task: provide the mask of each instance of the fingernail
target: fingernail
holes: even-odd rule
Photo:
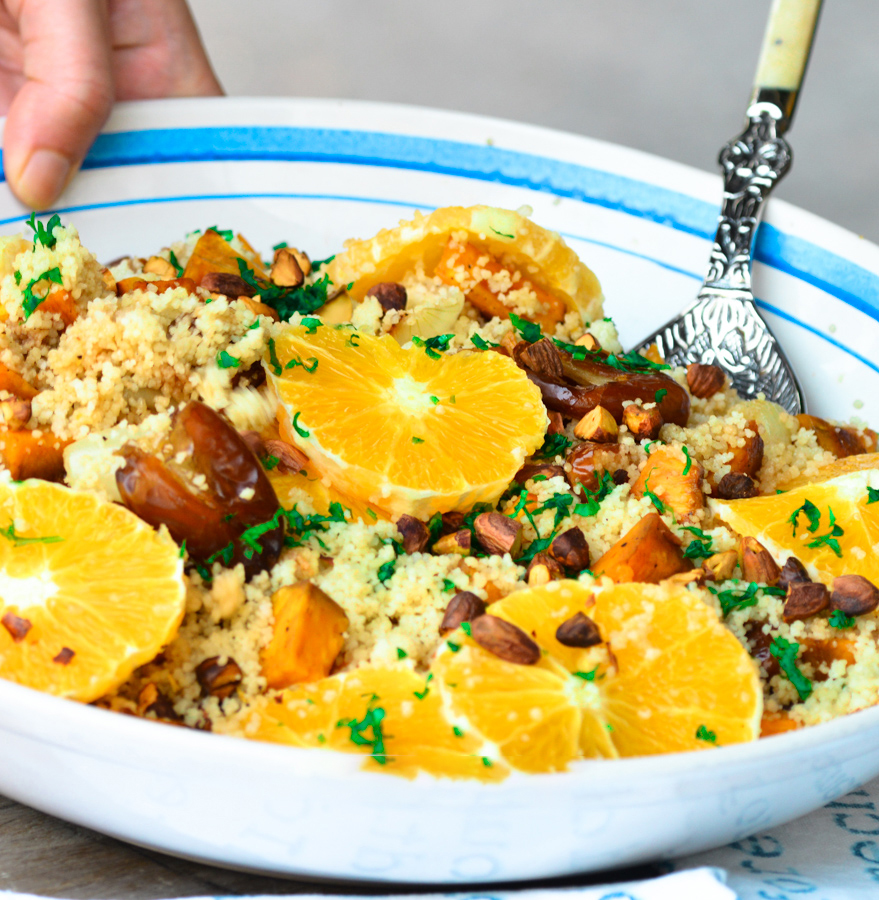
[[[59,153],[49,149],[37,149],[31,154],[14,187],[16,193],[24,204],[36,209],[44,209],[57,199],[65,187],[71,171],[71,165],[68,159]]]

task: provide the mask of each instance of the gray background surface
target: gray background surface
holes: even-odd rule
[[[553,127],[634,147],[713,172],[720,145],[740,130],[770,4],[769,0],[445,0],[439,4],[406,0],[194,0],[190,1],[218,75],[229,94],[337,97],[399,102],[484,114]],[[879,243],[879,51],[879,2],[875,0],[826,0],[797,118],[790,134],[796,164],[776,194]]]

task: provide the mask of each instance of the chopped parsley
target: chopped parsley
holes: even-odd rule
[[[396,560],[391,560],[384,563],[378,568],[377,576],[380,582],[384,584],[391,579],[394,574]]]
[[[573,441],[569,439],[563,434],[554,434],[546,436],[542,446],[534,453],[534,458],[546,459],[550,459],[560,455],[564,455],[573,443]]]
[[[358,343],[360,335],[356,331],[349,336],[346,341],[346,346],[350,346],[356,348],[360,345]]]
[[[396,647],[396,652],[398,660],[404,659],[408,657],[407,651],[402,648]]]
[[[780,636],[776,636],[770,646],[770,654],[777,659],[783,674],[792,684],[796,690],[800,701],[805,702],[811,694],[813,689],[811,681],[801,672],[796,662],[800,644],[788,641]]]
[[[440,402],[438,397],[431,395],[430,395],[429,399],[433,405],[437,405]]]
[[[692,559],[707,558],[714,552],[712,548],[713,538],[697,527],[691,526],[681,526],[683,530],[687,531],[694,535],[695,539],[689,543],[685,549],[683,554],[685,558]]]
[[[334,502],[329,505],[328,515],[315,514],[311,515],[304,515],[299,512],[296,503],[291,510],[284,510],[283,514],[287,521],[288,534],[285,539],[285,547],[296,547],[303,546],[305,539],[312,535],[323,548],[323,545],[316,533],[326,531],[326,523],[343,523],[347,521],[346,512],[350,512],[338,502]]]
[[[332,262],[335,258],[336,253],[326,258],[320,260],[312,261],[312,270],[315,271],[319,270],[322,266],[327,265]]]
[[[692,460],[689,453],[688,448],[683,444],[681,448],[686,460],[686,464],[681,474],[685,476],[689,473],[692,465]]]
[[[179,278],[183,276],[185,270],[183,266],[181,266],[177,257],[173,250],[169,250],[169,261],[176,271],[176,277]]]
[[[313,317],[305,317],[301,319],[300,325],[301,324],[306,327],[306,334],[311,335],[315,334],[318,327],[324,324],[321,319]]]
[[[471,626],[470,622],[464,622],[460,625],[465,634],[469,637],[471,636]]]
[[[328,298],[328,290],[331,284],[329,276],[325,275],[317,281],[308,284],[304,283],[296,287],[282,287],[258,278],[244,259],[238,257],[237,261],[240,277],[259,294],[261,302],[275,309],[282,321],[287,321],[295,314],[307,315],[314,312],[326,303]]]
[[[279,458],[272,455],[267,455],[262,461],[264,468],[268,471],[270,471],[277,467],[280,462]]]
[[[589,671],[576,671],[572,673],[576,677],[586,681],[591,682],[595,680],[598,667],[598,666]]]
[[[828,621],[831,627],[841,629],[850,628],[854,626],[856,622],[855,618],[844,613],[841,609],[838,609],[833,612]]]
[[[223,238],[227,242],[231,242],[234,238],[234,232],[230,229],[221,229],[216,226],[211,226],[206,229],[206,231],[213,231]]]
[[[485,767],[490,768],[493,766],[491,759],[485,756],[482,756],[481,759],[482,762]]]
[[[339,720],[336,724],[336,728],[346,727],[350,729],[350,741],[356,745],[369,747],[373,758],[382,766],[388,761],[385,751],[384,737],[382,729],[382,722],[386,712],[380,707],[369,706],[362,720]],[[371,732],[371,736],[367,736],[366,732]]]
[[[0,534],[12,543],[16,547],[37,544],[42,544],[57,543],[65,540],[59,536],[31,537],[26,537],[16,534],[14,521],[6,529],[0,528]]]
[[[443,593],[447,593],[455,590],[456,586],[451,580],[447,578],[443,578],[442,583],[443,584],[442,591]]]
[[[230,541],[229,543],[213,554],[206,560],[206,564],[210,566],[218,560],[221,560],[224,566],[228,568],[230,565],[233,558],[235,549],[234,542]]]
[[[377,520],[377,513],[373,510],[367,507],[366,511],[369,516],[374,520]]]
[[[268,342],[269,356],[270,365],[275,375],[280,376],[282,373],[282,368],[279,360],[277,356],[274,339],[270,338]]]
[[[288,247],[287,241],[282,241],[272,246],[273,251],[277,251],[281,249],[284,249]]]
[[[477,334],[474,334],[470,339],[473,345],[480,350],[487,350],[490,348],[494,348],[499,346],[499,344],[487,341]]]
[[[411,440],[412,443],[417,445],[418,444],[422,444],[425,442],[424,439],[417,437],[413,436]]]
[[[660,404],[667,394],[668,390],[663,388],[656,391],[654,397],[655,403]]]
[[[542,331],[539,325],[528,321],[520,317],[514,313],[510,313],[510,320],[515,328],[524,340],[530,343],[534,343],[540,340],[542,336]]]
[[[811,541],[805,545],[812,549],[817,549],[823,546],[830,548],[837,557],[842,557],[842,552],[838,540],[845,532],[836,522],[832,508],[828,507],[829,519],[828,526],[830,530],[826,534],[818,535]]]
[[[14,273],[14,278],[16,285],[20,285],[22,277],[22,274],[20,270],[16,270]]]
[[[508,234],[498,231],[491,226],[491,231],[500,236],[508,239],[513,240],[515,236],[510,234]]]
[[[810,501],[807,498],[804,503],[792,513],[788,520],[792,527],[793,531],[793,536],[796,536],[799,523],[798,520],[801,513],[806,516],[808,523],[806,527],[810,532],[814,533],[818,528],[821,514],[818,508]]]
[[[868,486],[867,489],[868,494],[867,505],[874,503],[879,502],[879,490]]]
[[[301,437],[306,438],[310,438],[310,432],[298,424],[298,420],[301,412],[297,411],[292,420],[292,425],[297,434]]]
[[[452,652],[455,653],[459,652],[461,648],[461,645],[450,640],[447,640],[447,645]]]
[[[587,517],[596,515],[599,511],[601,502],[609,495],[614,488],[614,484],[610,473],[605,470],[600,473],[599,478],[599,486],[597,490],[593,491],[584,488],[582,491],[585,497],[585,502],[578,504],[574,509],[574,513],[581,516]]]
[[[707,729],[705,725],[701,724],[697,730],[695,735],[696,739],[714,744],[716,743],[716,733]]]
[[[35,286],[44,280],[59,285],[63,285],[63,280],[61,275],[60,268],[56,266],[45,271],[30,281],[23,291],[23,307],[26,320],[48,296],[48,291],[45,297],[38,297],[34,295],[33,290]]]
[[[428,356],[434,359],[440,359],[440,351],[447,351],[454,334],[450,333],[433,337],[427,339],[423,339],[417,336],[413,336],[412,341],[416,346],[423,347]]]
[[[220,350],[217,356],[217,365],[223,369],[234,367],[238,367],[240,364],[240,359],[231,355],[225,350]]]
[[[570,508],[574,500],[574,495],[566,493],[556,493],[551,496],[538,508],[534,511],[534,515],[550,510],[554,510],[555,512],[553,528],[557,528],[563,519],[571,514]]]
[[[424,690],[420,692],[416,691],[413,692],[414,696],[420,700],[422,700],[429,694],[430,690],[429,684],[433,678],[433,674],[429,673],[426,678]]]
[[[293,357],[283,368],[287,370],[300,366],[308,373],[313,373],[318,366],[318,360],[315,356],[308,359],[309,366],[298,357]]]
[[[705,585],[710,592],[716,596],[720,604],[723,617],[727,617],[733,611],[755,606],[758,602],[757,593],[761,589],[757,583],[751,581],[745,590],[728,589],[721,591],[709,584]]]
[[[61,225],[60,217],[57,213],[53,215],[45,226],[40,221],[36,220],[36,213],[32,212],[26,224],[35,232],[34,237],[33,248],[36,249],[37,242],[50,249],[56,245],[57,239],[54,233],[55,228]]]
[[[454,735],[459,738],[464,736],[464,732],[457,726],[453,726],[452,730]]]
[[[184,539],[180,547],[179,558],[184,559],[186,556],[186,539]]]
[[[658,513],[663,514],[666,510],[665,504],[662,501],[654,492],[649,489],[649,484],[650,476],[646,479],[643,493],[650,501],[656,509]]]

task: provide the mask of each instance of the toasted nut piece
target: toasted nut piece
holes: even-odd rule
[[[169,698],[163,693],[158,688],[153,682],[149,682],[143,687],[138,696],[137,705],[137,714],[143,716],[148,713],[153,713],[157,718],[175,720],[179,720],[179,716],[175,711]]]
[[[741,567],[745,581],[762,583],[772,586],[776,585],[779,579],[781,570],[765,547],[753,537],[743,537],[741,544]]]
[[[105,267],[102,270],[102,280],[105,290],[110,294],[116,294],[116,281],[109,268]]]
[[[531,586],[539,586],[565,577],[564,571],[560,563],[547,554],[538,552],[529,563],[526,572],[527,583]]]
[[[600,644],[602,640],[598,626],[593,620],[582,612],[578,612],[560,624],[557,629],[555,636],[557,641],[565,646],[585,649]]]
[[[228,273],[218,272],[209,272],[202,277],[199,283],[199,287],[213,294],[223,295],[231,299],[238,298],[242,296],[253,297],[257,291],[253,286],[249,285],[240,276]]]
[[[228,658],[224,664],[219,664],[220,657],[212,657],[203,661],[196,667],[195,674],[205,696],[213,696],[223,700],[230,697],[241,683],[244,674],[234,659]]]
[[[293,255],[305,276],[311,275],[312,269],[312,264],[310,258],[305,252],[293,247],[279,247],[274,251],[273,262],[278,258],[281,252],[285,250]]]
[[[687,366],[687,381],[690,392],[693,396],[700,398],[707,398],[712,396],[724,387],[726,376],[724,372],[719,366],[694,363]]]
[[[704,584],[706,577],[706,573],[704,569],[700,568],[696,568],[686,572],[676,573],[665,580],[665,582],[681,586],[685,586],[691,583]]]
[[[524,631],[508,621],[489,614],[484,614],[471,621],[470,631],[472,639],[482,647],[507,662],[523,665],[533,665],[540,660],[540,648]]]
[[[614,443],[619,435],[619,426],[610,412],[603,407],[597,406],[579,420],[574,429],[574,435],[584,440],[599,443]]]
[[[581,346],[592,352],[601,351],[601,346],[596,337],[587,331],[573,342],[578,346]]]
[[[317,681],[329,675],[337,656],[344,646],[344,636],[349,624],[348,617],[338,604],[311,582],[306,581],[280,588],[272,597],[274,620],[272,639],[261,654],[262,672],[270,688],[283,689],[293,684]]]
[[[826,587],[822,583],[802,582],[792,582],[787,589],[787,595],[782,615],[786,622],[808,618],[826,609],[829,603],[829,595]]]
[[[143,267],[144,274],[154,274],[164,278],[173,278],[177,277],[177,269],[171,262],[159,256],[151,256]]]
[[[638,479],[632,487],[631,492],[635,497],[644,497],[648,490],[673,511],[679,520],[686,520],[705,505],[702,490],[703,468],[697,463],[691,460],[688,470],[685,460],[680,452],[671,447],[663,446],[654,450],[645,462]]]
[[[515,482],[522,484],[537,477],[541,480],[547,480],[554,477],[566,477],[564,468],[561,466],[546,464],[529,464],[524,466],[519,470],[514,478]]]
[[[703,561],[702,566],[706,573],[707,577],[717,582],[721,582],[731,578],[738,561],[738,554],[736,550],[728,550],[714,554]]]
[[[589,567],[590,555],[589,548],[582,531],[577,527],[573,527],[555,537],[550,545],[549,554],[563,566],[567,569],[577,573]]]
[[[265,316],[275,321],[280,321],[280,317],[278,312],[274,308],[260,302],[246,295],[239,295],[237,299],[247,307],[252,312],[258,316]]]
[[[732,472],[728,472],[721,480],[716,489],[718,498],[726,500],[745,499],[755,497],[760,493],[753,479],[749,475]]]
[[[27,619],[16,615],[11,612],[6,612],[0,620],[0,624],[4,626],[12,638],[15,643],[20,643],[26,636],[32,627],[32,623]]]
[[[623,423],[633,435],[637,441],[654,440],[658,437],[660,429],[664,423],[661,413],[658,407],[647,409],[633,403],[625,407],[622,418]]]
[[[758,431],[757,423],[752,420],[747,423],[749,430],[754,431],[753,435],[744,439],[744,445],[740,447],[730,447],[734,457],[728,462],[732,472],[755,477],[762,466],[764,454],[764,442]]]
[[[812,581],[804,565],[798,558],[791,556],[787,560],[782,567],[777,586],[787,589],[791,585],[797,583],[809,583]]]
[[[283,440],[266,440],[264,446],[267,454],[278,459],[277,471],[281,474],[295,475],[304,468],[309,462],[308,458],[301,450]]]
[[[561,378],[563,373],[561,358],[557,348],[550,338],[544,337],[538,341],[525,347],[521,352],[519,358],[525,366],[540,375],[554,379]]]
[[[500,343],[500,350],[506,355],[512,357],[514,356],[514,352],[520,343],[525,343],[520,340],[518,335],[515,331],[511,330],[502,337]]]
[[[432,549],[434,553],[441,554],[454,554],[462,556],[469,556],[471,552],[472,534],[469,529],[463,529],[441,537],[433,546]]]
[[[16,431],[24,429],[27,425],[31,417],[31,401],[23,399],[14,398],[6,400],[0,401],[0,418],[9,430]]]
[[[288,248],[279,248],[275,255],[270,274],[270,278],[273,284],[283,287],[295,288],[301,286],[305,279],[305,274],[296,257]]]
[[[492,554],[502,555],[508,553],[512,556],[518,556],[521,549],[523,537],[522,524],[498,512],[487,512],[479,515],[473,520],[473,528],[478,540],[485,550]]]
[[[53,658],[52,662],[62,665],[67,665],[71,662],[75,655],[75,651],[67,647],[62,647],[58,654]]]
[[[470,622],[486,613],[486,603],[474,593],[467,591],[460,591],[452,598],[447,607],[438,631],[443,636],[457,629],[464,622]]]
[[[375,297],[378,301],[383,310],[405,310],[407,303],[407,291],[403,285],[393,282],[383,282],[375,285],[366,292],[366,298]]]
[[[429,530],[423,522],[412,516],[405,514],[400,516],[396,522],[397,529],[401,536],[404,551],[409,554],[423,551],[428,543],[430,535]]]
[[[547,429],[547,435],[552,435],[564,433],[564,421],[561,413],[554,411],[548,411],[549,425]]]
[[[830,598],[830,607],[835,610],[839,609],[848,616],[859,616],[875,610],[879,604],[879,589],[865,577],[857,575],[844,575],[834,579],[832,592]]]
[[[644,517],[601,557],[591,568],[596,576],[606,575],[616,583],[631,582],[658,583],[679,572],[690,570],[693,566],[690,560],[684,558],[680,539],[674,535],[658,514],[653,513]]]
[[[457,531],[463,527],[465,517],[464,513],[456,511],[453,511],[442,514],[441,518],[442,524],[441,537]]]

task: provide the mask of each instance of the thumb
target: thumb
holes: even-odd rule
[[[24,204],[35,209],[44,209],[56,200],[78,168],[109,113],[114,97],[106,6],[104,0],[21,0],[8,4],[17,20],[23,49],[25,82],[12,101],[4,130],[3,163],[6,177],[13,191]]]

